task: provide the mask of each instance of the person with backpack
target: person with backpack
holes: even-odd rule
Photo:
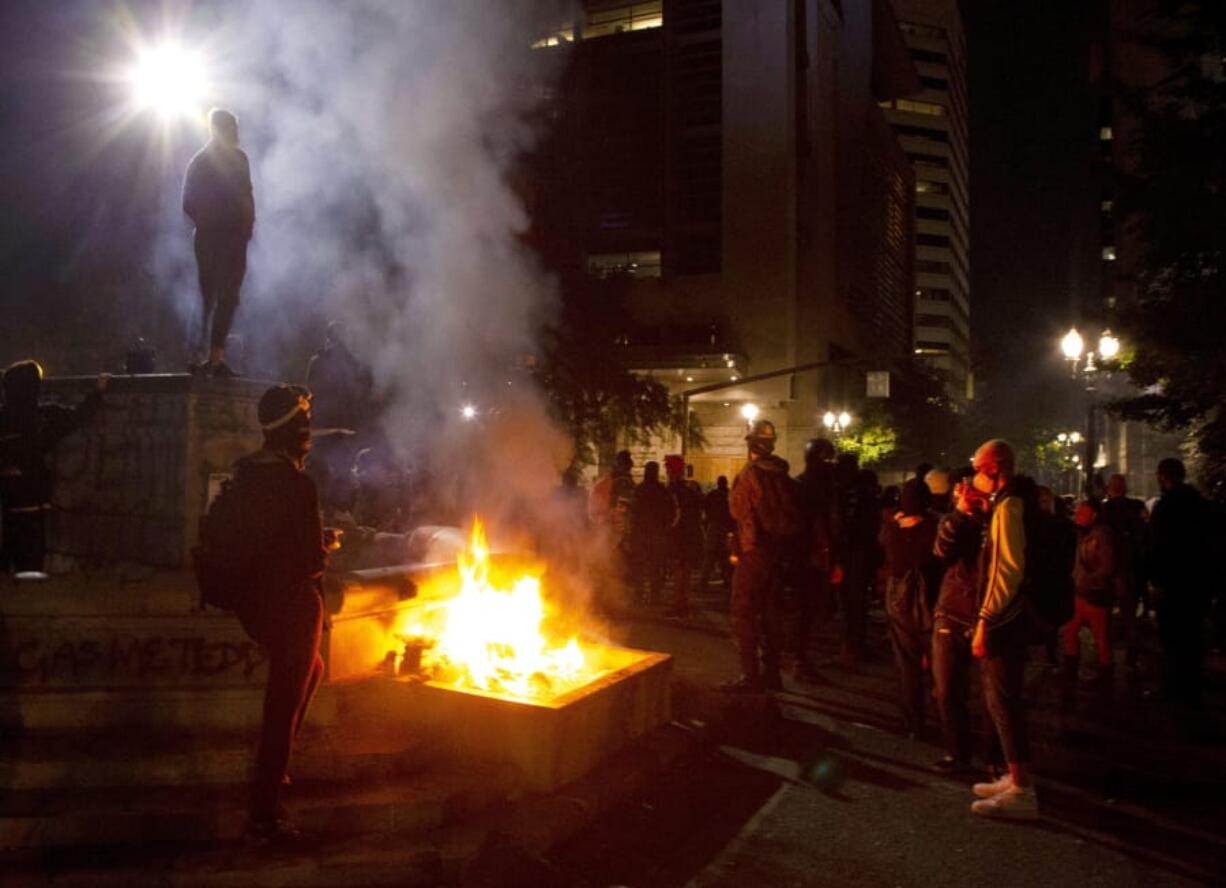
[[[1023,493],[1028,486],[1034,493],[1032,511],[1037,512],[1037,489],[1031,481],[1016,476],[1016,458],[1012,448],[1005,440],[992,439],[980,446],[973,457],[973,488],[993,500],[980,569],[982,589],[978,618],[971,641],[971,653],[979,660],[986,707],[1003,750],[1008,772],[993,782],[973,784],[973,793],[980,798],[971,805],[972,812],[982,815],[1032,819],[1039,813],[1030,768],[1030,755],[1023,690],[1024,671],[1031,631],[1022,589],[1027,566],[1026,502]]]
[[[100,409],[109,378],[106,374],[99,376],[95,387],[76,408],[39,402],[43,372],[41,367],[34,359],[14,363],[3,374],[4,403],[0,410],[0,505],[3,509],[3,562],[0,566],[10,571],[19,579],[45,579],[46,517],[51,508],[53,476],[47,459],[60,441],[92,419]]]
[[[268,678],[250,798],[250,818],[245,835],[252,844],[265,845],[296,839],[297,833],[285,823],[280,807],[280,796],[296,735],[325,670],[319,648],[324,618],[321,578],[326,565],[327,552],[315,484],[303,469],[311,445],[309,393],[299,386],[277,385],[264,392],[256,409],[264,440],[262,449],[236,462],[233,480],[214,501],[204,519],[196,560],[205,600],[216,599],[206,578],[224,575],[229,589],[223,602],[236,614],[248,635],[268,652]]]
[[[777,690],[782,687],[780,668],[783,638],[781,591],[781,570],[784,557],[802,525],[794,487],[787,462],[773,453],[777,438],[775,426],[769,420],[755,420],[746,437],[749,460],[734,482],[730,499],[730,512],[737,525],[738,561],[734,572],[731,600],[731,622],[742,670],[741,677],[724,688],[731,691]]]
[[[910,736],[917,737],[922,733],[924,720],[924,659],[929,650],[929,633],[932,625],[929,595],[935,585],[937,566],[933,554],[937,522],[929,509],[931,496],[921,477],[906,481],[901,491],[899,509],[881,529],[881,542],[885,564],[884,601],[890,639],[899,680],[899,701],[904,730]]]

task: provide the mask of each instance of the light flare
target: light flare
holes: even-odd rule
[[[140,49],[135,63],[128,72],[127,79],[131,87],[133,100],[138,110],[152,110],[164,119],[198,116],[203,113],[205,99],[208,89],[206,69],[202,54],[184,49],[179,43],[166,42]]]

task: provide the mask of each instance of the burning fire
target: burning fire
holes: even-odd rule
[[[420,654],[420,669],[413,663],[400,671],[418,672],[432,680],[461,687],[531,698],[550,697],[593,679],[595,671],[586,667],[584,651],[575,637],[560,644],[546,634],[547,610],[539,577],[527,573],[503,578],[491,570],[490,555],[483,524],[475,520],[467,549],[458,555],[459,591],[429,602],[423,610],[405,617],[397,635],[405,644],[406,656]]]

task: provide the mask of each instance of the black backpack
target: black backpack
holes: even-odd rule
[[[199,521],[198,541],[192,552],[193,564],[200,596],[201,609],[208,605],[230,611],[236,610],[248,596],[254,575],[258,556],[252,545],[252,537],[246,527],[242,488],[237,479],[224,481],[219,492]]]
[[[1073,573],[1077,547],[1077,537],[1075,527],[1071,522],[1043,511],[1038,505],[1037,488],[1029,479],[1019,478],[1021,489],[1017,491],[1024,503],[1024,521],[1026,540],[1024,573],[1020,592],[1026,596],[1033,612],[1049,629],[1062,626],[1073,617],[1075,592]]]

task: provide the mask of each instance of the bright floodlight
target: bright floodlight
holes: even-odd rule
[[[1102,358],[1109,360],[1113,359],[1118,355],[1120,348],[1120,341],[1108,330],[1102,333],[1099,339],[1099,353]]]
[[[747,422],[752,423],[757,417],[759,413],[759,408],[754,403],[747,403],[741,407],[741,415]]]
[[[187,51],[173,42],[141,49],[135,64],[128,75],[137,107],[142,110],[152,110],[164,118],[196,115],[202,112],[206,88],[206,80],[203,62],[199,54]]]
[[[833,412],[828,411],[822,416],[823,424],[828,428],[832,428],[836,425],[837,417]]]
[[[475,418],[477,411],[474,405],[466,404],[461,409],[462,416],[466,420],[471,420]]]
[[[848,412],[844,411],[839,414],[838,419],[838,423],[840,427],[845,428],[851,424],[852,418]]]
[[[1084,346],[1083,340],[1081,336],[1075,328],[1071,328],[1067,334],[1061,339],[1061,348],[1064,355],[1069,361],[1076,361],[1080,359],[1082,355]]]

